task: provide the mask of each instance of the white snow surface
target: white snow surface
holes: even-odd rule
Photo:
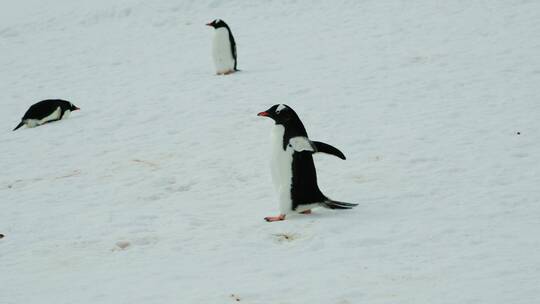
[[[536,303],[540,297],[540,1],[396,1],[264,1],[22,0],[4,2],[0,11],[0,234],[0,304],[66,303],[336,303]],[[344,152],[346,161],[324,154],[315,155],[321,190],[332,199],[359,204],[353,211],[316,210],[312,215],[293,215],[283,222],[265,223],[263,217],[278,214],[278,201],[270,180],[270,119],[255,116],[278,102],[292,106],[306,125],[310,139],[330,143]],[[237,40],[240,72],[227,76],[215,76],[211,56],[212,29],[204,24],[221,17],[230,25]],[[82,108],[66,120],[11,132],[30,105],[46,98],[64,98]]]

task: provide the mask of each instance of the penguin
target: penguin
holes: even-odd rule
[[[346,159],[345,155],[338,149],[326,143],[309,140],[305,127],[296,113],[292,108],[284,104],[276,104],[265,111],[258,113],[258,116],[267,117],[273,119],[275,123],[272,133],[272,158],[271,163],[272,179],[279,198],[280,216],[266,217],[265,220],[269,222],[284,220],[287,214],[294,212],[305,214],[310,214],[313,207],[323,207],[331,209],[351,209],[359,204],[355,204],[335,201],[325,196],[320,190],[317,183],[316,171],[312,155],[319,152],[330,154],[344,160]]]
[[[18,129],[22,126],[26,124],[27,127],[33,127],[41,125],[46,123],[63,119],[69,117],[70,113],[73,111],[81,110],[78,107],[71,103],[71,102],[59,99],[47,99],[34,104],[28,109],[22,118],[21,121],[13,130],[14,131]]]
[[[213,59],[217,75],[227,75],[239,71],[237,68],[237,53],[235,40],[229,27],[222,19],[216,19],[213,21],[205,25],[215,28],[215,32],[213,40],[212,51]]]

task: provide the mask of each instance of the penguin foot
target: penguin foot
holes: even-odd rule
[[[267,217],[263,218],[268,222],[281,221],[285,220],[285,215],[283,214],[278,215],[280,216],[271,217]]]
[[[307,214],[305,215],[310,214],[312,213],[311,209],[306,210],[299,213],[301,214]]]
[[[219,76],[225,75],[229,75],[235,72],[234,70],[228,70],[230,71],[222,72],[216,72],[216,75]]]

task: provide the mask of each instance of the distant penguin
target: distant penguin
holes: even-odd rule
[[[68,101],[57,99],[47,99],[39,102],[31,106],[26,112],[22,118],[21,121],[13,131],[17,130],[17,129],[26,124],[29,128],[41,125],[46,123],[63,119],[68,117],[72,111],[80,110],[79,108]]]
[[[265,220],[269,222],[284,220],[287,214],[294,212],[309,214],[314,207],[323,207],[331,209],[350,209],[358,205],[344,202],[335,201],[328,198],[321,192],[318,186],[315,166],[311,155],[318,152],[328,153],[345,160],[344,154],[336,148],[328,144],[310,140],[303,124],[293,109],[286,105],[280,104],[273,106],[264,112],[260,112],[258,116],[269,117],[275,121],[272,137],[273,142],[271,168],[273,181],[279,197],[280,216],[266,217]]]
[[[217,19],[205,25],[215,28],[215,32],[213,40],[212,51],[213,59],[217,75],[227,75],[237,71],[237,56],[235,40],[229,27],[223,20]]]

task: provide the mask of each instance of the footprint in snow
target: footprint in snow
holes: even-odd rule
[[[138,159],[132,159],[132,162],[136,163],[141,164],[154,169],[158,169],[159,167],[159,165],[151,161]]]
[[[230,296],[234,301],[239,302],[241,301],[241,298],[237,295],[235,294],[231,294]]]
[[[114,252],[117,251],[123,251],[128,249],[134,246],[137,246],[138,248],[146,246],[154,245],[155,244],[159,241],[157,237],[153,236],[142,236],[144,237],[139,237],[135,238],[130,241],[124,240],[120,240],[116,242],[114,247],[110,250]]]
[[[110,251],[119,251],[126,250],[132,244],[128,241],[127,241],[121,240],[123,241],[118,241],[115,243],[115,247]]]
[[[299,238],[299,235],[291,233],[280,233],[276,234],[273,234],[273,235],[277,241],[277,242],[281,243],[286,242],[291,242],[294,240]]]

